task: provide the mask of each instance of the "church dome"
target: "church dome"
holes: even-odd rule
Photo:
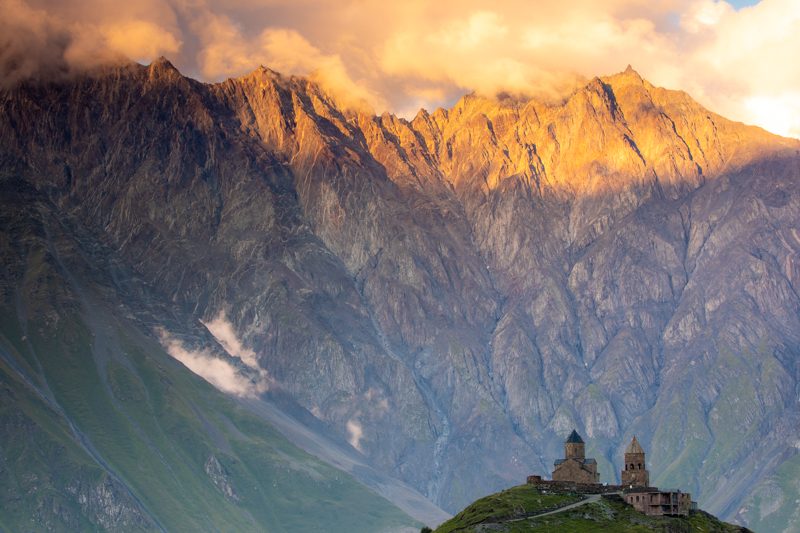
[[[573,430],[566,440],[566,443],[578,443],[583,444],[584,442],[579,434],[574,430]]]

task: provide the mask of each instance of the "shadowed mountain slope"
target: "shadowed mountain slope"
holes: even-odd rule
[[[204,342],[202,328],[185,324],[186,317],[153,299],[146,286],[88,233],[76,227],[48,201],[24,183],[5,180],[1,188],[3,228],[9,228],[2,241],[3,262],[0,343],[0,431],[3,439],[0,454],[2,529],[10,531],[221,531],[398,531],[415,525],[414,520],[350,476],[299,450],[259,417],[191,373],[164,352],[152,329],[153,324],[181,333],[185,343]]]

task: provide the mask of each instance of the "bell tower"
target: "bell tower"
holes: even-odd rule
[[[635,436],[625,451],[624,458],[625,463],[621,476],[622,486],[645,487],[649,486],[649,473],[646,468],[645,457],[645,453]]]

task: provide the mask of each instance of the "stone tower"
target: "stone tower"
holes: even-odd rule
[[[577,432],[573,430],[565,442],[565,459],[578,459],[583,460],[585,457],[585,443]]]
[[[644,487],[649,486],[649,473],[646,468],[645,457],[645,453],[635,436],[625,451],[624,458],[625,463],[621,476],[621,482],[623,486]]]

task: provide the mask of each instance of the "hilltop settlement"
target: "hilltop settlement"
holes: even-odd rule
[[[555,461],[551,480],[545,480],[539,475],[532,475],[527,478],[528,483],[543,491],[554,490],[590,494],[622,493],[623,499],[638,511],[651,516],[687,516],[691,510],[697,510],[697,504],[691,500],[691,494],[678,490],[668,489],[664,490],[650,486],[644,450],[635,436],[625,451],[620,485],[601,484],[595,459],[585,457],[585,442],[574,429],[566,439],[564,458]]]

